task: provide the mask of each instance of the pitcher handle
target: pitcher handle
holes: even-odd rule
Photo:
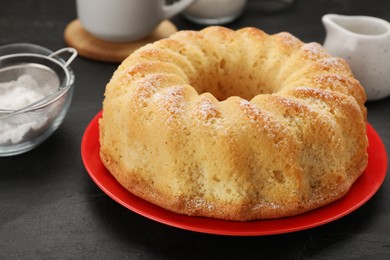
[[[163,18],[165,19],[169,19],[179,13],[185,9],[194,2],[197,0],[180,0],[171,5],[164,5],[162,11],[163,9]]]

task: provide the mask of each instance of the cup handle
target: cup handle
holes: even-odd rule
[[[162,9],[163,13],[163,18],[165,19],[169,19],[182,11],[194,2],[197,0],[180,0],[171,5],[164,5]]]

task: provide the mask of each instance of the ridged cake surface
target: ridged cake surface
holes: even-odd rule
[[[209,27],[200,31],[181,31],[166,39],[144,46],[132,54],[119,66],[106,88],[102,117],[100,121],[100,154],[103,163],[120,184],[134,194],[152,203],[174,212],[188,215],[240,221],[269,218],[276,218],[295,215],[323,206],[345,195],[357,178],[362,174],[367,164],[366,111],[364,104],[366,97],[364,91],[344,60],[329,56],[319,44],[302,42],[287,32],[269,35],[259,29],[245,28],[235,31],[221,27]]]

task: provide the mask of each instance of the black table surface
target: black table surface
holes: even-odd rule
[[[225,236],[199,233],[165,225],[136,214],[117,203],[100,190],[89,176],[82,162],[80,148],[82,136],[91,119],[101,110],[105,86],[118,64],[99,62],[79,57],[71,65],[76,75],[75,93],[70,109],[61,127],[44,143],[30,152],[16,156],[0,158],[0,259],[80,259],[173,259],[202,259],[209,258],[230,259],[275,258],[298,259],[306,258],[329,259],[362,258],[390,259],[390,180],[386,178],[381,188],[370,200],[357,210],[340,219],[318,227],[288,234],[247,237]],[[277,13],[262,13],[252,0],[248,5],[242,17],[227,26],[234,29],[249,26],[259,27],[269,33],[288,31],[307,42],[314,41],[322,43],[325,37],[325,31],[321,22],[322,15],[329,13],[376,16],[390,21],[390,1],[384,0],[359,1],[355,0],[298,0],[291,9]],[[29,0],[19,1],[1,0],[0,5],[0,45],[21,42],[30,42],[55,50],[66,47],[62,34],[67,24],[76,18],[75,2],[67,0]],[[387,149],[390,150],[390,98],[367,103],[369,121],[380,135]],[[203,27],[191,23],[180,15],[172,19],[179,29],[199,29]]]

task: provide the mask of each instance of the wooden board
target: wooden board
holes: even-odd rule
[[[79,20],[77,18],[67,25],[64,32],[64,38],[67,45],[76,49],[81,56],[95,60],[118,63],[123,61],[127,56],[140,47],[148,43],[154,42],[154,41],[169,37],[173,33],[177,32],[177,28],[174,24],[167,20],[162,21],[152,34],[144,39],[132,42],[120,43],[111,42],[102,40],[87,32],[82,26]]]

